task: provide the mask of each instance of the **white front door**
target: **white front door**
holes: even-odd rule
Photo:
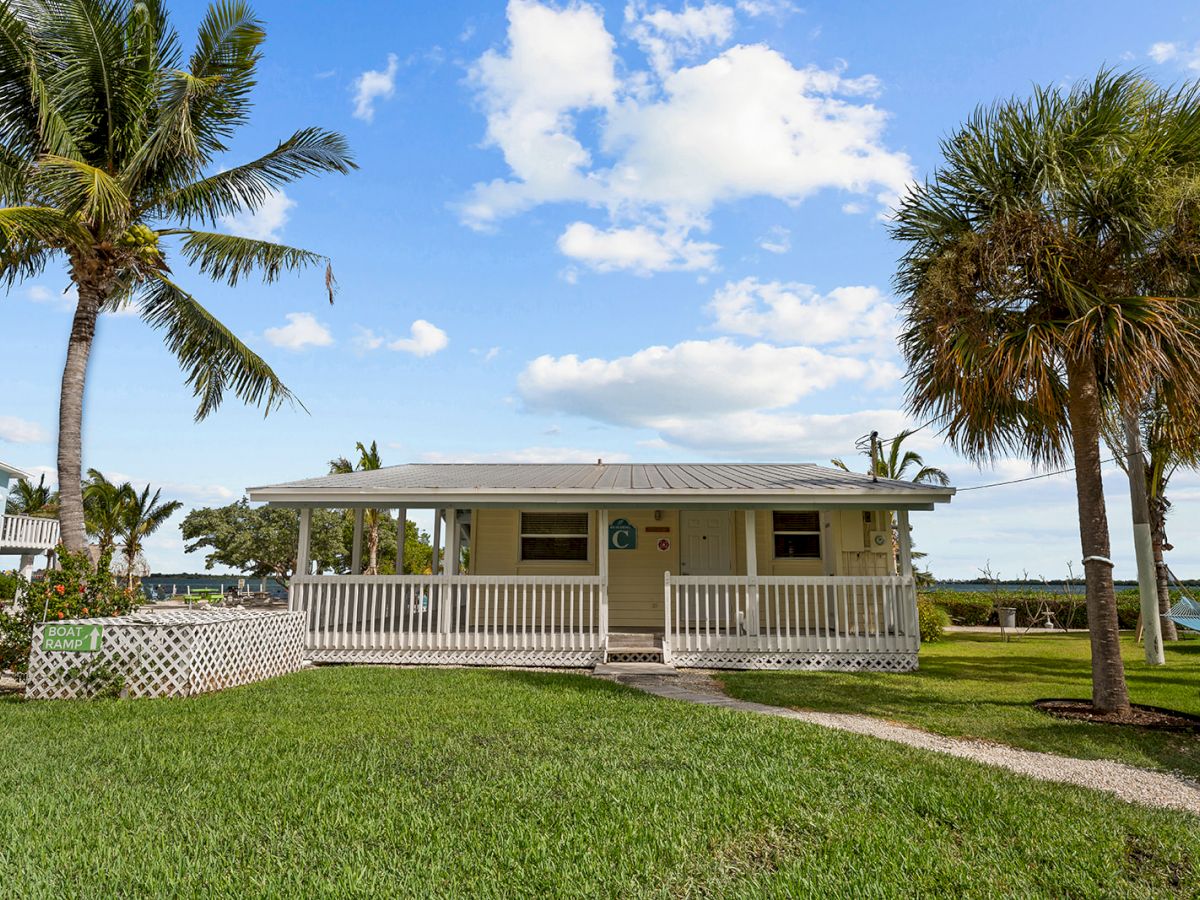
[[[681,511],[681,554],[680,561],[681,575],[727,575],[733,572],[732,538],[733,532],[733,516],[731,511]]]

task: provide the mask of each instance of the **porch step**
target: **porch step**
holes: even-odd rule
[[[599,676],[608,676],[612,677],[634,675],[650,675],[675,676],[679,674],[674,666],[661,663],[631,662],[610,662],[594,666],[593,674]]]

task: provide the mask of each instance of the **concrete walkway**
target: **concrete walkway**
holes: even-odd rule
[[[1187,778],[1111,761],[1082,759],[1019,749],[983,740],[945,737],[916,728],[862,715],[800,711],[734,699],[723,693],[715,680],[701,673],[680,673],[676,675],[623,674],[609,677],[614,681],[664,698],[789,719],[877,738],[998,767],[1034,778],[1104,791],[1128,802],[1200,815],[1200,785]]]

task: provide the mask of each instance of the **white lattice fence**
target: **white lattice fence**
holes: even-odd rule
[[[42,625],[35,629],[25,694],[28,699],[70,699],[90,696],[104,689],[118,690],[122,697],[174,697],[189,696],[257,681],[298,670],[304,659],[304,613],[230,609],[226,610],[175,610],[106,618],[89,618],[50,623],[56,626],[103,626],[102,639],[94,652],[70,652],[45,648]]]

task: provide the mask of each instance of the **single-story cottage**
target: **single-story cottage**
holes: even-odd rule
[[[313,661],[552,666],[590,666],[600,662],[657,660],[683,667],[911,670],[916,667],[919,639],[908,514],[950,501],[954,488],[879,479],[811,464],[605,464],[413,464],[251,488],[250,499],[301,510],[297,573],[290,585],[290,607],[308,612],[308,645]],[[434,510],[434,571],[384,576],[361,576],[362,511],[371,508]],[[355,510],[352,575],[311,574],[308,543],[312,508]]]

